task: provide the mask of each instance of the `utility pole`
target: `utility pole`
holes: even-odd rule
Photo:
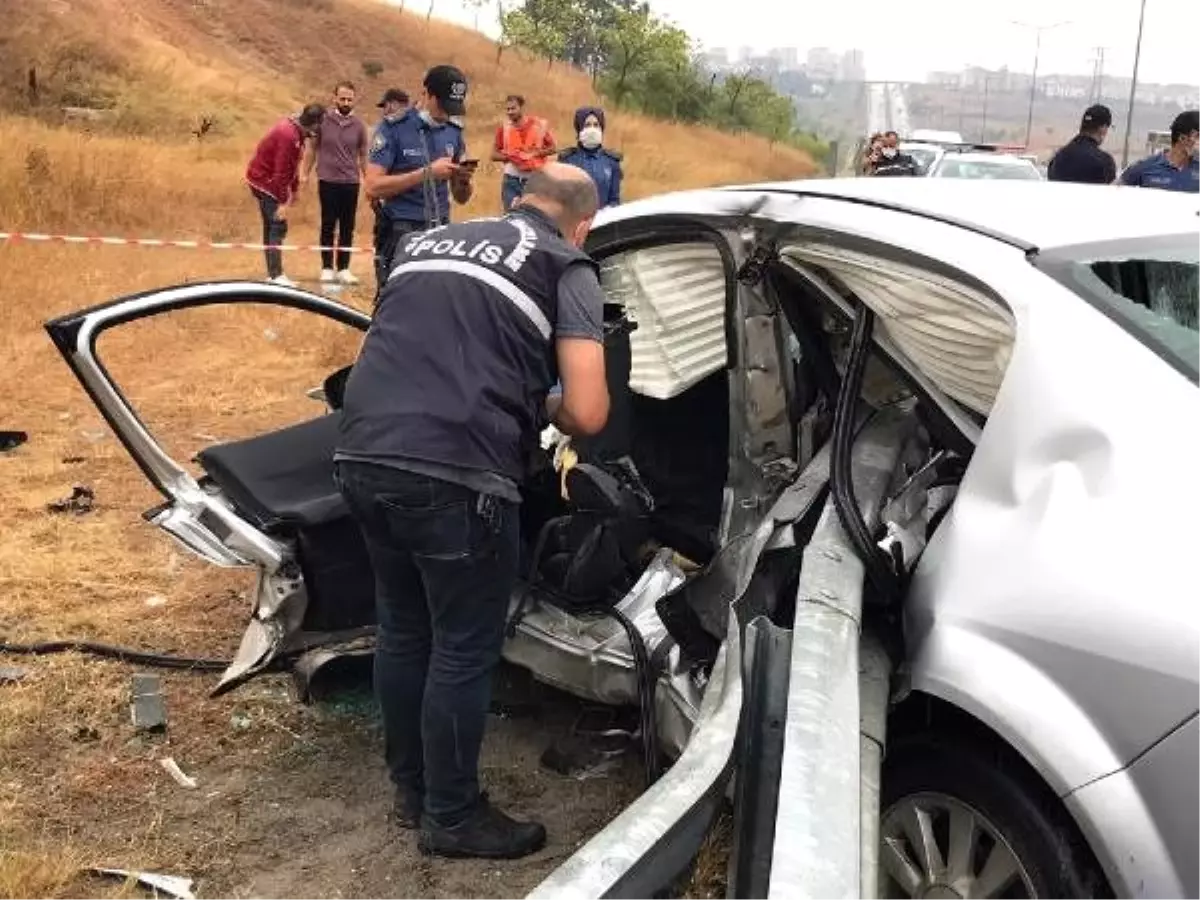
[[[1146,4],[1146,0],[1141,0],[1138,30],[1129,98],[1127,117],[1122,156],[1122,168],[1128,166],[1130,141],[1132,132],[1139,66]]]
[[[1035,50],[1028,108],[1025,146],[1028,151],[1031,140],[1034,106],[1035,102],[1037,79],[1040,56],[1040,49],[1042,32],[1056,28],[1070,23],[1066,21],[1062,21],[1048,25],[1037,26],[1015,21],[1012,23],[1020,27],[1033,28],[1036,34]]]
[[[987,122],[990,78],[991,72],[985,73],[983,104],[982,105],[982,123],[980,135],[980,139],[981,143],[987,143]]]

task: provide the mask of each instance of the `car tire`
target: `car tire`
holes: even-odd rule
[[[973,740],[958,740],[929,735],[908,737],[889,747],[882,774],[881,807],[880,888],[882,896],[909,896],[1098,897],[1107,894],[1093,858],[1058,800],[1012,752],[999,752]],[[952,816],[962,823],[973,814],[970,834],[984,834],[968,855],[975,880],[960,878],[953,882]],[[914,822],[919,832],[922,821],[935,837],[943,864],[941,879],[929,878],[920,853],[908,836]],[[1005,887],[979,892],[987,879],[990,857],[1009,850],[1019,869]],[[908,853],[926,879],[916,892],[890,876],[888,863],[895,869],[897,853]],[[1005,870],[1008,863],[1002,858],[994,870]],[[921,806],[923,819],[914,818]]]

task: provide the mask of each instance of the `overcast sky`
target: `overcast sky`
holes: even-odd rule
[[[1043,32],[1040,71],[1091,74],[1095,46],[1106,46],[1105,73],[1127,76],[1131,73],[1139,9],[1139,0],[916,0],[815,0],[650,0],[652,10],[674,21],[706,47],[766,49],[771,46],[828,46],[839,51],[855,47],[864,50],[869,79],[917,80],[933,69],[956,69],[972,64],[1026,71],[1031,68],[1035,44],[1035,31],[1010,24],[1014,19],[1033,25],[1069,23]],[[1200,29],[1199,0],[1147,0],[1139,80],[1200,85],[1200,54],[1196,51]],[[436,0],[435,15],[472,25],[474,14],[459,0]],[[482,14],[481,28],[495,35],[495,5]],[[410,0],[410,6],[421,10],[424,0]]]

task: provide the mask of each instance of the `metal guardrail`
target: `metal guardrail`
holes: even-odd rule
[[[727,637],[717,657],[693,732],[680,758],[652,787],[538,885],[527,897],[586,900],[594,898],[654,896],[687,868],[695,857],[722,802],[732,768],[742,704],[741,642],[737,617],[730,614]]]
[[[860,651],[864,568],[841,525],[830,498],[804,552],[792,636],[787,713],[768,897],[853,898],[877,895],[878,796],[888,672],[887,659],[872,641]],[[896,465],[912,416],[898,410],[884,410],[866,426],[854,446],[852,466],[856,495],[868,526],[873,525]],[[867,677],[860,689],[860,661],[867,664]]]

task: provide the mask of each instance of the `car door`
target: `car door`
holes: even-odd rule
[[[143,514],[145,519],[165,531],[199,558],[220,567],[255,567],[259,573],[252,624],[234,666],[224,675],[221,686],[230,686],[266,666],[301,620],[306,598],[296,560],[295,540],[275,526],[282,517],[276,510],[310,516],[338,502],[334,484],[322,484],[318,460],[305,471],[285,446],[289,428],[268,436],[274,443],[273,459],[259,451],[258,469],[269,477],[275,471],[306,475],[316,494],[290,503],[287,497],[258,502],[253,488],[239,491],[237,478],[213,479],[212,471],[240,453],[245,458],[247,441],[202,450],[198,456],[205,471],[197,474],[184,459],[169,452],[160,436],[153,433],[105,364],[96,344],[105,333],[151,319],[169,319],[171,313],[208,307],[219,322],[234,318],[239,307],[275,308],[290,320],[347,330],[347,337],[360,335],[370,327],[370,317],[344,304],[300,290],[250,282],[219,282],[176,286],[121,298],[46,322],[45,329],[106,422],[164,502]],[[313,419],[289,430],[321,433],[317,437],[329,443],[336,432],[336,421],[314,405]],[[159,358],[147,369],[172,382],[172,362],[159,347]],[[231,420],[246,419],[237,401],[251,390],[249,386],[229,400]],[[272,373],[255,369],[255,359],[247,359],[251,380],[268,382]],[[291,624],[284,626],[281,613],[293,603]],[[205,339],[202,331],[193,336],[183,330],[184,341]],[[204,390],[204,386],[181,385],[176,390]],[[317,370],[311,376],[316,381],[329,373]],[[308,446],[321,453],[310,434]],[[201,459],[212,451],[211,464]],[[276,340],[269,330],[264,340]]]
[[[303,291],[256,283],[230,282],[178,286],[118,299],[46,322],[45,329],[97,408],[148,480],[166,498],[163,504],[145,513],[146,518],[181,541],[188,549],[217,566],[234,566],[278,562],[277,544],[238,515],[219,497],[203,489],[182,461],[173,459],[144,423],[97,353],[97,341],[104,332],[130,323],[184,309],[203,306],[243,304],[268,304],[299,310],[327,318],[364,333],[370,325],[370,317],[346,305]]]

